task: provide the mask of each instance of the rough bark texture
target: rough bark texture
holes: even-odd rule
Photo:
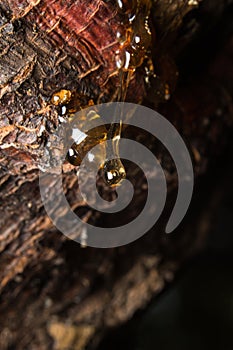
[[[106,250],[88,248],[83,249],[57,232],[44,210],[41,202],[38,184],[38,167],[45,143],[49,140],[59,123],[58,109],[50,103],[52,94],[62,88],[78,91],[96,102],[114,100],[117,81],[111,61],[112,51],[116,44],[112,39],[123,15],[118,13],[114,1],[15,1],[0,0],[0,7],[0,182],[1,186],[0,219],[0,288],[1,292],[0,319],[0,349],[7,349],[61,349],[83,349],[88,345],[94,348],[107,327],[117,326],[131,317],[135,311],[145,306],[153,296],[164,288],[165,284],[173,279],[175,272],[181,263],[201,246],[208,231],[214,210],[210,211],[209,205],[204,211],[190,214],[178,232],[168,239],[162,232],[166,216],[154,230],[138,241],[128,246]],[[154,108],[158,103],[157,92],[153,95],[154,90],[169,81],[172,86],[176,77],[175,60],[180,74],[180,79],[170,101],[160,104],[160,111],[174,123],[184,138],[193,156],[195,175],[199,175],[206,171],[209,163],[223,152],[232,125],[233,107],[232,102],[233,84],[233,37],[228,12],[232,7],[232,1],[203,0],[199,7],[189,1],[178,1],[154,0],[151,19],[156,33],[153,52],[155,64],[160,80],[147,94],[144,82],[144,67],[138,69],[130,84],[127,100],[140,103],[144,97],[144,103]],[[68,169],[64,177],[64,189],[74,209],[80,210],[84,203],[77,203],[75,195],[78,186],[76,174]],[[171,159],[162,151],[157,150],[167,175],[172,206],[176,179]],[[76,12],[81,27],[75,31],[69,13],[69,5]],[[86,22],[78,15],[83,11],[80,4],[94,13],[93,18],[85,17]],[[98,35],[100,26],[109,36]],[[101,41],[93,41],[93,37],[101,37]],[[87,210],[84,215],[89,216],[91,211]],[[106,18],[112,19],[102,24]]]

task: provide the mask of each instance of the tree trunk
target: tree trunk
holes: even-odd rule
[[[138,241],[126,246],[107,250],[81,247],[58,232],[44,210],[39,191],[38,174],[45,145],[50,141],[61,120],[61,106],[52,103],[54,94],[63,89],[70,91],[75,98],[75,109],[95,103],[117,100],[116,92],[120,82],[119,75],[112,58],[119,47],[115,34],[124,29],[126,16],[116,5],[116,1],[72,0],[33,0],[0,0],[0,155],[1,159],[0,178],[0,228],[0,288],[1,292],[0,319],[0,349],[31,349],[72,349],[81,350],[88,346],[95,348],[98,341],[109,327],[115,327],[132,317],[135,311],[143,307],[172,280],[179,266],[202,246],[211,226],[217,204],[211,201],[211,195],[201,197],[197,187],[194,202],[183,224],[170,238],[163,233],[164,223],[175,199],[177,180],[172,160],[158,148],[157,152],[167,176],[169,195],[168,209],[156,227]],[[126,101],[141,103],[158,110],[174,124],[184,139],[192,156],[196,178],[206,172],[208,168],[226,149],[232,126],[233,50],[232,22],[229,14],[233,1],[227,0],[179,1],[153,0],[150,15],[150,26],[152,33],[152,45],[149,52],[144,55],[142,63],[136,67],[128,88]],[[64,190],[73,208],[77,211],[84,207],[83,203],[76,202],[75,195],[78,188],[77,175],[71,166],[64,167]],[[150,86],[146,83],[145,70],[152,58],[157,78],[151,81]],[[101,216],[85,208],[83,217],[101,220]],[[170,88],[171,99],[163,93],[167,84]],[[153,140],[147,139],[147,145],[153,148]],[[146,139],[145,135],[139,135],[138,139]],[[52,191],[52,184],[48,184],[48,191]]]

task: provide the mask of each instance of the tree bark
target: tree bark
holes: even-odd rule
[[[94,348],[105,331],[126,321],[139,309],[143,307],[172,280],[179,266],[202,246],[210,229],[217,203],[211,203],[211,197],[204,197],[202,210],[195,210],[199,205],[198,195],[189,214],[183,224],[171,238],[163,234],[164,223],[175,198],[177,179],[171,159],[158,148],[157,152],[167,176],[169,195],[169,201],[167,211],[155,229],[139,240],[127,246],[107,250],[81,247],[58,232],[46,214],[40,197],[38,181],[38,170],[45,145],[52,137],[59,123],[59,108],[51,103],[52,95],[63,88],[75,92],[85,106],[91,99],[95,103],[115,100],[118,78],[111,60],[118,44],[114,42],[116,31],[120,28],[125,15],[118,10],[114,1],[39,1],[0,0],[0,189],[1,200],[0,205],[0,289],[1,293],[0,318],[0,349],[39,349],[84,349],[87,345]],[[233,53],[231,20],[227,14],[232,8],[232,1],[206,0],[196,2],[173,0],[154,0],[150,20],[154,32],[152,54],[156,72],[159,77],[149,91],[145,82],[145,64],[137,68],[128,89],[127,101],[140,102],[158,110],[174,124],[184,139],[192,155],[196,178],[207,171],[209,165],[224,152],[232,129]],[[64,176],[64,190],[73,208],[78,211],[84,207],[83,203],[76,202],[75,194],[78,188],[78,181],[74,171],[67,167]],[[167,82],[171,86],[172,96],[169,101],[161,101],[160,92]],[[88,209],[84,211],[85,217],[93,216],[92,220],[101,220],[101,216]],[[146,144],[153,149],[153,140],[148,139]],[[180,75],[175,85],[177,70]],[[139,140],[147,137],[138,135]],[[48,190],[54,190],[49,183]]]

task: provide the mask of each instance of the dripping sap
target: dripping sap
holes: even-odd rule
[[[126,101],[127,90],[129,86],[130,81],[134,74],[136,69],[141,66],[148,53],[151,42],[151,34],[149,26],[149,17],[151,5],[151,0],[134,0],[130,2],[126,0],[118,0],[119,11],[125,14],[125,21],[116,34],[117,39],[119,43],[119,47],[115,54],[115,61],[119,79],[119,84],[117,96],[117,101],[122,102]],[[102,166],[104,181],[110,186],[117,186],[126,176],[126,172],[120,158],[119,149],[119,144],[122,128],[122,122],[115,123],[120,119],[113,116],[110,127],[102,126],[99,128],[88,130],[88,126],[92,118],[102,118],[96,113],[94,112],[84,119],[84,128],[80,134],[80,138],[76,137],[75,141],[72,145],[67,154],[67,159],[73,166],[79,166],[87,153],[98,144],[102,144],[100,152],[95,156],[104,159]],[[94,104],[92,100],[89,102],[85,96],[66,90],[62,90],[52,96],[52,103],[57,106],[66,106],[65,109],[69,117],[79,110]],[[107,139],[112,141],[104,146]]]

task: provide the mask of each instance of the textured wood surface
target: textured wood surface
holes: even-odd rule
[[[201,246],[210,226],[211,214],[207,211],[192,213],[177,233],[169,239],[162,234],[163,219],[157,228],[137,242],[122,248],[105,250],[88,248],[83,249],[57,232],[44,210],[41,202],[38,184],[38,165],[45,145],[59,124],[58,109],[50,103],[53,93],[62,88],[74,90],[84,94],[95,102],[114,100],[118,76],[113,74],[112,51],[116,44],[113,34],[123,15],[117,12],[114,1],[45,1],[15,1],[0,0],[0,7],[0,174],[0,228],[0,288],[1,292],[0,317],[0,349],[31,349],[83,349],[87,343],[94,348],[102,334],[108,327],[117,326],[131,317],[135,311],[145,306],[173,277],[180,264]],[[161,84],[176,80],[174,65],[175,61],[181,76],[169,102],[160,104],[159,110],[174,123],[185,140],[192,155],[196,176],[205,173],[209,163],[223,152],[232,124],[233,109],[232,100],[233,87],[232,46],[231,28],[227,24],[228,12],[232,2],[203,0],[199,8],[188,1],[167,1],[153,0],[152,19],[155,34],[152,51],[156,69],[161,77]],[[143,67],[138,67],[130,85],[127,100],[144,103],[154,107],[157,103],[152,91],[146,92]],[[72,206],[78,210],[84,205],[75,201],[78,185],[76,175],[68,170],[64,177],[64,188]],[[175,196],[176,176],[170,159],[162,151],[159,156],[168,177],[171,207]],[[93,18],[78,16],[84,10],[92,10]],[[62,15],[69,13],[69,4],[80,26],[73,23],[73,15]],[[108,23],[102,19],[112,18]],[[85,216],[92,214],[87,210]]]

